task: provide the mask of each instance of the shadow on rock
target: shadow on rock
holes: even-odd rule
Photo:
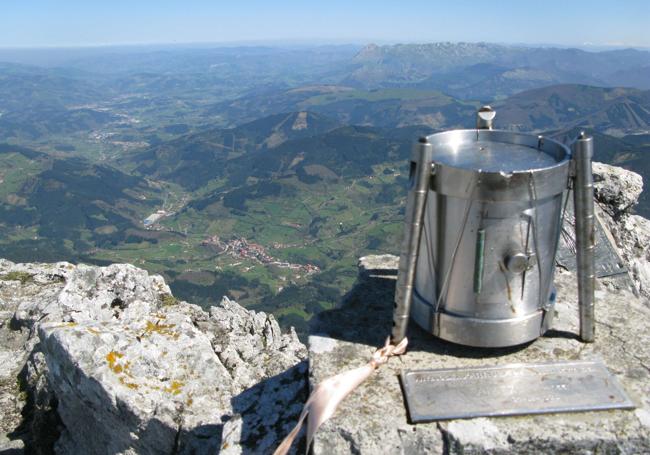
[[[149,420],[143,421],[142,416],[138,416],[132,412],[129,405],[119,400],[115,402],[96,379],[85,375],[81,370],[76,370],[72,383],[68,384],[67,390],[58,390],[59,403],[58,411],[62,419],[67,425],[56,444],[55,449],[57,453],[101,453],[110,454],[127,453],[131,451],[144,454],[185,453],[208,454],[217,452],[221,438],[222,425],[205,425],[188,430],[173,426],[156,418],[154,409]],[[77,396],[78,391],[83,391],[83,396]],[[179,415],[183,412],[179,409]]]
[[[58,430],[48,446],[41,443],[36,447],[33,440],[27,441],[27,453],[44,454],[53,453],[53,449],[58,453],[97,453],[114,454],[134,452],[144,454],[182,454],[205,455],[219,453],[255,454],[272,452],[283,438],[289,433],[297,421],[308,393],[307,380],[308,361],[304,360],[286,371],[266,379],[245,390],[231,399],[232,413],[221,417],[221,422],[201,425],[191,428],[183,428],[155,418],[155,409],[147,421],[132,412],[129,405],[120,401],[115,402],[97,380],[76,370],[71,382],[62,383],[58,393],[58,409],[51,409],[48,415],[55,417]],[[291,453],[305,453],[304,436],[300,435]],[[46,400],[47,387],[43,387],[40,391],[34,391],[32,399]],[[43,436],[44,425],[40,425],[34,437]],[[56,411],[69,426],[64,427]],[[184,409],[178,409],[177,413],[180,419]],[[29,422],[34,421],[34,416],[30,416]],[[48,392],[51,399],[55,396]]]
[[[234,416],[224,424],[222,446],[222,453],[227,454],[232,447],[237,447],[236,453],[251,454],[272,453],[286,435],[290,432],[297,421],[308,393],[307,378],[308,362],[305,360],[282,373],[264,380],[236,396],[231,400]],[[293,447],[292,453],[305,453],[305,448],[304,436],[300,435]]]
[[[382,270],[361,273],[354,287],[345,297],[338,308],[322,312],[312,321],[309,334],[327,336],[335,339],[377,347],[382,346],[391,332],[397,270]],[[504,356],[526,348],[530,343],[508,348],[476,348],[459,345],[439,339],[421,329],[417,324],[411,321],[408,329],[409,351],[423,351],[465,358],[484,358]]]
[[[22,440],[24,447],[24,452],[28,454],[43,455],[54,453],[54,446],[62,431],[63,425],[57,411],[58,401],[47,381],[45,361],[40,350],[41,345],[37,344],[18,376],[21,392],[25,394],[26,400],[22,410],[22,420],[19,427],[7,435],[10,440]],[[12,452],[0,452],[7,455]]]

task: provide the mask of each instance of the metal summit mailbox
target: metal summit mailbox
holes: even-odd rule
[[[540,136],[491,129],[495,112],[487,106],[478,111],[477,129],[448,131],[423,137],[416,145],[412,156],[404,235],[397,281],[392,339],[397,342],[404,338],[409,316],[425,330],[442,339],[465,345],[481,347],[498,347],[518,345],[540,337],[551,325],[555,300],[553,281],[556,253],[569,189],[573,188],[575,209],[581,337],[584,342],[593,341],[594,245],[593,181],[591,172],[592,138],[581,135],[571,147]]]

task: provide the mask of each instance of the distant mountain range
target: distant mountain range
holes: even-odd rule
[[[234,126],[269,114],[302,110],[319,112],[347,123],[383,126],[425,124],[434,127],[462,126],[467,106],[499,100],[523,91],[559,84],[578,84],[608,87],[629,87],[650,90],[650,52],[629,49],[601,52],[590,52],[576,49],[536,48],[478,43],[433,43],[378,46],[325,46],[310,48],[237,47],[229,48],[105,48],[96,52],[53,50],[47,53],[0,50],[0,140],[34,141],[57,132],[77,134],[130,121],[138,121],[137,127],[159,123],[164,112],[170,124],[197,125],[198,120],[219,127]],[[403,99],[400,112],[392,112],[390,98]],[[5,58],[33,64],[1,63]],[[261,100],[260,107],[247,100]],[[38,60],[48,64],[33,66]]]
[[[633,87],[647,89],[650,82],[642,77],[650,66],[650,52],[629,49],[600,52],[589,52],[577,49],[537,48],[498,45],[486,43],[433,43],[380,46],[369,45],[362,49],[349,64],[347,75],[340,81],[344,84],[366,88],[415,85],[421,88],[433,88],[463,99],[475,99],[488,100],[512,94],[522,90],[554,84],[571,83],[607,86],[621,86],[631,83]]]
[[[297,89],[276,91],[262,95],[248,95],[232,101],[225,101],[209,108],[206,115],[218,111],[226,118],[235,123],[271,113],[307,109],[332,117],[343,123],[395,128],[404,126],[423,125],[432,129],[473,127],[475,112],[481,103],[458,100],[436,91],[413,89],[378,89],[367,91],[344,86],[308,86]],[[497,111],[496,125],[501,128],[525,131],[541,131],[577,127],[593,128],[611,135],[619,136],[650,131],[650,90],[623,88],[608,88],[571,84],[563,84],[528,90],[491,104]]]
[[[432,128],[469,126],[473,122],[472,113],[478,108],[478,103],[457,100],[438,91],[429,90],[392,88],[388,89],[361,90],[346,86],[330,85],[326,86],[306,86],[295,89],[274,91],[269,93],[248,95],[235,100],[222,102],[207,109],[204,115],[208,116],[218,112],[230,122],[239,123],[260,115],[268,115],[272,113],[294,111],[303,109],[324,114],[346,124],[389,127],[393,128],[412,125],[426,125]]]
[[[650,90],[646,91],[622,88],[606,88],[577,85],[560,85],[531,90],[514,95],[494,105],[498,112],[498,124],[508,128],[524,131],[540,131],[561,128],[585,127],[595,129],[604,133],[616,136],[650,131]]]

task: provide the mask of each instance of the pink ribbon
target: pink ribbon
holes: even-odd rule
[[[370,376],[377,367],[387,362],[390,357],[403,354],[406,350],[408,342],[405,337],[398,345],[392,345],[388,337],[384,346],[374,352],[370,361],[364,366],[344,372],[324,380],[316,386],[304,406],[302,412],[296,425],[275,451],[273,455],[285,455],[288,451],[299,432],[306,417],[309,416],[307,427],[307,447],[309,447],[318,428],[334,414],[339,404],[353,391]]]

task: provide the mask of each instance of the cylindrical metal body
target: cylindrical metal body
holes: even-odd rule
[[[439,337],[454,342],[471,346],[496,347],[516,345],[535,339],[547,329],[552,318],[554,295],[552,288],[555,254],[561,226],[563,196],[568,188],[570,152],[563,144],[536,136],[486,129],[482,130],[458,130],[430,135],[427,139],[432,148],[431,157],[435,171],[431,176],[424,217],[422,237],[417,258],[411,315],[421,327]]]
[[[593,196],[594,194],[592,169],[593,139],[582,134],[574,144],[573,157],[575,163],[574,194],[574,202],[576,241],[576,252],[580,322],[580,336],[583,342],[593,342],[595,334],[594,307],[595,278],[594,261],[595,237],[595,221]]]
[[[406,216],[399,265],[398,278],[395,295],[393,321],[393,327],[391,337],[393,343],[397,344],[405,337],[408,324],[413,293],[413,287],[417,257],[419,250],[424,212],[431,174],[431,163],[430,159],[431,147],[424,137],[416,146],[414,152],[414,158],[410,164],[410,174],[406,208]]]

